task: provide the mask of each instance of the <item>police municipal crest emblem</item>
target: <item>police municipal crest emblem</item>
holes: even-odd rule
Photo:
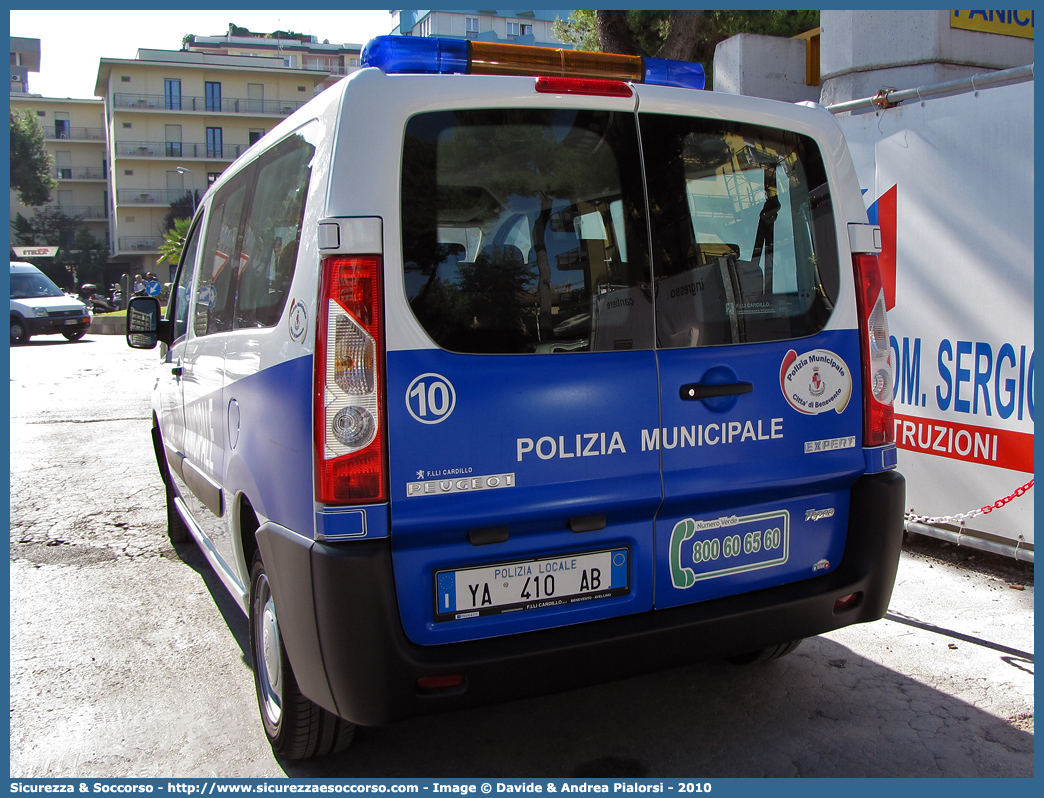
[[[795,410],[808,415],[816,415],[831,410],[842,414],[851,399],[853,384],[851,373],[845,361],[834,352],[823,349],[815,349],[800,355],[794,350],[788,351],[781,365],[780,374],[781,389],[786,400]]]
[[[292,303],[289,315],[289,331],[291,339],[299,343],[303,340],[307,331],[307,310],[303,302],[299,298]]]
[[[811,381],[809,385],[809,389],[810,395],[817,397],[822,396],[825,391],[825,384],[820,375],[818,365],[813,370]]]

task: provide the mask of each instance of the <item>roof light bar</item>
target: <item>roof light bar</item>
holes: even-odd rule
[[[361,60],[362,67],[375,67],[388,74],[478,74],[567,77],[625,81],[686,88],[704,89],[705,77],[701,64],[644,57],[456,39],[394,36],[389,35],[372,38],[363,48]]]

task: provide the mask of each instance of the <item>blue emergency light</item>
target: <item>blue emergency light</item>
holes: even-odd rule
[[[387,35],[373,38],[362,48],[361,63],[363,67],[375,67],[388,74],[483,74],[573,78],[620,81],[704,90],[705,76],[702,64],[655,58],[457,39],[396,36]]]

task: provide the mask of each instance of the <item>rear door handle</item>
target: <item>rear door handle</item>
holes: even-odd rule
[[[731,384],[710,384],[696,383],[680,386],[680,396],[682,400],[691,401],[697,401],[710,398],[739,395],[752,392],[753,386],[750,382],[739,381]]]

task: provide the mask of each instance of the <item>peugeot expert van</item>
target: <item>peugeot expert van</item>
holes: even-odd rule
[[[49,278],[35,266],[27,263],[10,261],[11,345],[25,344],[33,335],[61,334],[69,341],[77,341],[85,335],[90,326],[91,318],[87,308],[81,301],[69,297]]]
[[[701,68],[694,64],[454,40],[379,37],[366,45],[363,67],[281,123],[237,160],[208,191],[190,227],[166,318],[149,297],[131,300],[127,340],[137,348],[162,347],[152,426],[173,541],[196,540],[249,619],[260,715],[275,752],[304,758],[344,748],[358,726],[556,691],[713,657],[753,661],[786,654],[804,638],[884,615],[901,547],[904,488],[893,438],[893,374],[878,253],[881,233],[868,220],[842,133],[824,108],[704,92]]]

